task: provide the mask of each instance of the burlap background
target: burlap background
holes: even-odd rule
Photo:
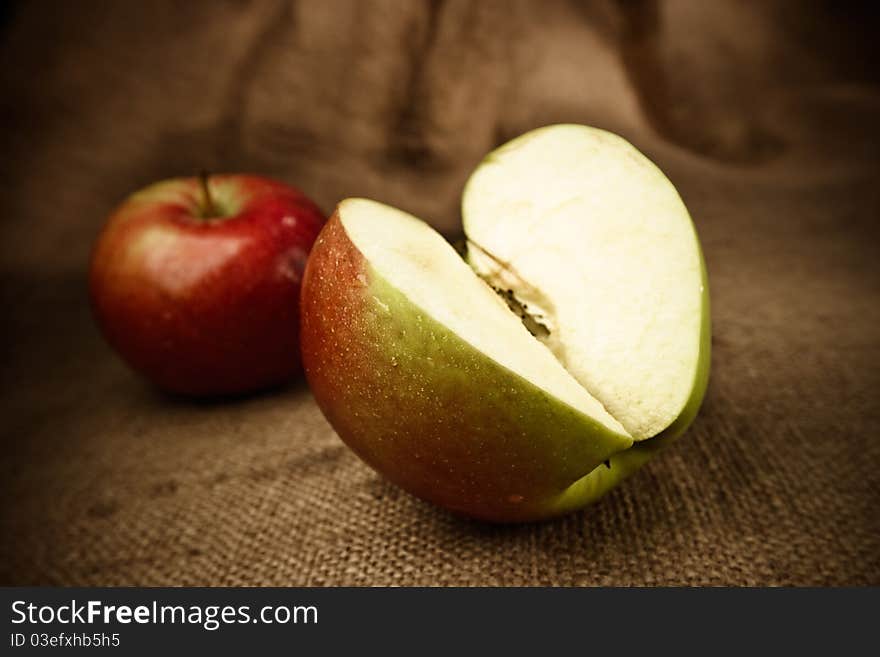
[[[325,2],[29,3],[7,8],[2,45],[2,305],[3,311],[0,584],[357,584],[880,584],[880,340],[880,272],[877,223],[880,210],[880,94],[872,52],[873,16],[850,3],[629,2]],[[580,121],[620,131],[666,170],[690,206],[702,238],[710,272],[715,340],[710,391],[698,422],[679,443],[620,489],[586,511],[543,524],[501,527],[462,520],[421,503],[382,481],[341,445],[301,382],[281,391],[226,403],[190,403],[166,398],[129,373],[101,342],[86,306],[84,274],[90,243],[109,209],[128,192],[154,179],[201,168],[266,172],[302,186],[328,210],[339,197],[363,193],[422,214],[453,236],[461,183],[484,151],[527,128],[555,121]]]

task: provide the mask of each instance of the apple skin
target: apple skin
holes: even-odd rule
[[[191,396],[235,395],[281,384],[299,373],[299,291],[307,257],[325,217],[314,203],[296,189],[268,178],[246,175],[216,175],[208,180],[218,217],[204,218],[202,190],[198,178],[181,178],[160,182],[132,195],[113,212],[95,243],[90,265],[89,290],[94,316],[108,342],[130,366],[166,391]]]
[[[630,447],[632,441],[602,428],[596,421],[577,411],[482,354],[424,312],[379,275],[350,240],[337,213],[331,217],[314,245],[303,280],[301,343],[304,369],[317,403],[340,437],[370,466],[412,494],[458,513],[498,522],[539,519],[569,510],[574,504],[566,492],[576,482],[596,469],[607,470],[603,461]],[[578,495],[579,504],[589,501]]]

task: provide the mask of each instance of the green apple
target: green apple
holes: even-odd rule
[[[682,433],[698,412],[708,378],[710,331],[707,281],[699,241],[684,204],[668,179],[629,143],[607,132],[582,126],[562,125],[531,131],[489,155],[470,178],[463,199],[464,228],[468,239],[467,262],[429,225],[399,210],[365,199],[342,200],[312,249],[303,283],[301,341],[304,369],[318,404],[341,438],[371,466],[411,493],[457,512],[494,521],[532,520],[559,514],[591,503],[646,462],[660,448]]]

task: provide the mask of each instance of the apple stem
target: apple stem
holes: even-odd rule
[[[209,173],[204,169],[200,171],[198,178],[202,194],[202,217],[207,218],[216,217],[218,214],[211,195],[209,185]]]

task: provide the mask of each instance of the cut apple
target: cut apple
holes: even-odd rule
[[[352,198],[341,202],[313,248],[303,281],[301,344],[305,371],[320,408],[345,442],[369,464],[409,492],[453,510],[492,521],[527,520],[559,514],[595,500],[644,463],[662,445],[682,432],[693,418],[702,398],[708,372],[708,295],[699,244],[685,208],[670,182],[628,143],[605,132],[579,126],[556,126],[529,133],[490,155],[468,182],[463,205],[470,268],[443,238],[418,218],[373,201]]]

